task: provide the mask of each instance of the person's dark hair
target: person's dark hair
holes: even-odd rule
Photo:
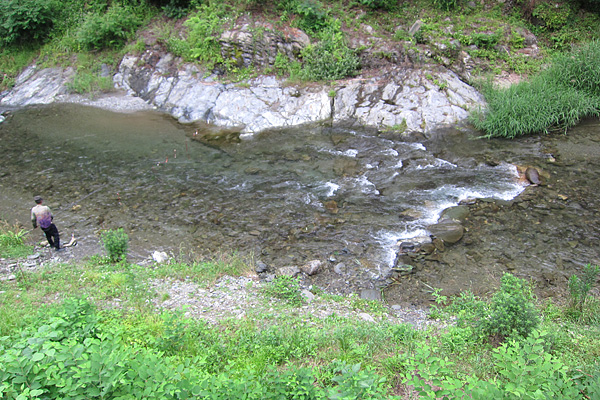
[[[36,204],[41,204],[43,199],[42,198],[41,196],[36,196],[35,195],[34,200]]]

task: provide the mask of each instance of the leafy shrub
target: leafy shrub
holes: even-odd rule
[[[0,42],[2,46],[31,41],[36,42],[46,38],[53,25],[53,6],[54,4],[52,0],[2,0],[0,4]]]
[[[188,33],[185,45],[179,44],[179,51],[184,53],[187,52],[187,56],[183,56],[189,60],[197,60],[208,63],[213,65],[224,61],[221,52],[221,47],[219,42],[219,38],[223,30],[223,25],[228,15],[227,10],[222,3],[210,3],[210,5],[203,5],[199,7],[197,13],[188,19],[184,24],[188,29]]]
[[[482,327],[485,333],[489,335],[496,335],[502,338],[517,335],[523,337],[527,337],[538,325],[540,321],[538,313],[532,301],[533,296],[530,287],[525,281],[510,274],[506,274],[502,277],[500,290],[493,295],[487,315],[482,321]]]
[[[501,38],[503,32],[499,31],[491,34],[489,33],[474,33],[470,36],[471,44],[475,45],[480,48],[489,49],[493,49],[497,45]]]
[[[433,0],[434,5],[438,8],[444,11],[449,11],[454,9],[458,7],[459,0]]]
[[[277,276],[269,283],[263,289],[266,294],[276,298],[284,300],[290,304],[296,306],[303,304],[303,299],[301,293],[299,279],[290,276],[282,275]]]
[[[299,17],[298,27],[308,33],[315,34],[320,32],[327,27],[329,18],[328,14],[321,3],[317,0],[300,0],[300,2],[295,4],[295,6],[293,10]]]
[[[205,325],[203,329],[195,330],[196,339],[207,345],[199,347],[197,356],[190,357],[180,354],[176,357],[166,355],[152,346],[139,345],[127,337],[115,318],[104,322],[105,313],[97,315],[94,307],[86,300],[68,300],[58,309],[40,317],[36,324],[21,333],[0,338],[0,398],[8,400],[69,398],[90,399],[174,399],[209,398],[215,400],[338,399],[385,399],[385,388],[383,379],[370,369],[363,369],[358,365],[349,366],[338,362],[332,384],[328,388],[314,385],[315,377],[310,369],[291,367],[284,369],[268,367],[262,373],[252,368],[237,368],[231,361],[222,366],[225,372],[208,373],[205,368],[208,362],[223,364],[223,357],[217,353],[203,351],[207,348],[214,349],[213,340],[221,340],[222,333],[215,329],[206,342],[204,336],[210,329]],[[190,336],[180,323],[173,330],[164,332],[166,341],[159,340],[155,344],[161,348],[178,351],[184,337]],[[174,318],[164,320],[165,324],[176,322]],[[221,341],[216,347],[223,348]]]
[[[360,4],[374,10],[379,10],[390,11],[397,7],[397,2],[392,0],[359,0]]]
[[[319,81],[336,80],[356,75],[360,67],[360,62],[356,52],[347,46],[343,33],[340,28],[340,23],[337,21],[323,33],[319,42],[308,46],[302,50],[301,55],[303,62],[303,66],[302,77],[307,80]]]
[[[297,78],[300,76],[302,69],[301,63],[299,61],[291,60],[285,54],[278,52],[275,58],[274,68],[278,76],[288,75],[292,78]]]
[[[511,340],[493,351],[496,369],[500,379],[492,384],[504,391],[504,398],[527,398],[536,399],[540,398],[550,399],[555,398],[572,399],[579,398],[579,390],[569,375],[567,366],[550,354],[545,352],[544,347],[546,332],[533,331],[531,335],[524,341]],[[482,388],[489,390],[489,383]]]
[[[594,387],[588,380],[578,387],[569,374],[567,366],[544,350],[546,332],[532,331],[531,335],[523,341],[511,340],[493,350],[494,368],[498,378],[488,381],[481,380],[476,376],[456,377],[455,363],[438,355],[438,349],[427,345],[415,349],[415,355],[406,358],[405,384],[412,385],[422,398],[433,399],[475,399],[479,400],[498,399],[580,399],[580,389],[594,391]]]
[[[333,362],[336,375],[331,379],[338,385],[328,390],[328,399],[366,399],[381,400],[388,399],[383,389],[385,384],[385,378],[378,376],[374,371],[367,369],[361,369],[361,364],[347,365],[344,361]]]
[[[567,24],[571,16],[571,9],[569,3],[554,3],[542,2],[534,8],[531,15],[540,21],[544,27],[550,30],[558,30]]]
[[[527,337],[531,331],[537,327],[540,321],[539,315],[532,301],[533,295],[530,287],[525,281],[510,274],[504,274],[501,281],[501,286],[487,303],[470,292],[464,292],[449,305],[444,311],[447,315],[456,315],[458,332],[451,332],[448,344],[452,345],[457,340],[466,341],[462,339],[470,333],[478,339],[487,339],[493,337],[501,341],[508,337]]]
[[[101,240],[109,258],[113,262],[117,262],[125,259],[128,247],[128,242],[129,238],[122,228],[117,229],[105,231],[101,236]]]
[[[133,8],[128,6],[121,6],[117,4],[111,6],[104,14],[94,13],[89,13],[77,31],[77,41],[82,48],[88,50],[98,50],[106,48],[117,48],[121,46],[130,38],[141,23],[141,19],[136,14]]]
[[[164,13],[168,18],[172,18],[177,19],[184,17],[190,10],[200,5],[201,1],[197,0],[149,0],[150,3],[160,6]]]

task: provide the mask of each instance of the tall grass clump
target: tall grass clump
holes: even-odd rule
[[[551,67],[548,71],[548,74],[553,80],[566,87],[571,87],[577,90],[582,91],[592,96],[600,96],[600,40],[594,40],[567,54],[562,54],[555,59]]]
[[[0,221],[0,257],[12,257],[17,258],[26,256],[32,253],[32,247],[24,243],[24,240],[27,235],[27,231],[20,229],[16,226],[10,226],[9,224]]]
[[[122,227],[118,229],[105,231],[101,236],[101,241],[107,253],[107,255],[111,262],[117,262],[125,259],[128,247],[128,243],[129,239],[127,234],[124,231]]]
[[[583,273],[580,276],[574,275],[570,277],[568,284],[570,296],[569,301],[569,305],[567,309],[567,315],[572,319],[578,322],[584,322],[586,323],[597,322],[599,318],[597,314],[600,305],[596,299],[592,296],[590,292],[597,280],[600,273],[600,267],[589,264],[584,267]]]
[[[595,41],[557,58],[551,67],[530,80],[500,90],[488,84],[482,89],[488,105],[486,109],[475,111],[471,116],[471,120],[476,128],[484,132],[484,138],[498,137],[513,138],[523,135],[556,131],[564,131],[577,124],[582,118],[600,115],[600,41]]]

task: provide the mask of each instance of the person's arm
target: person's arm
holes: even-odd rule
[[[34,229],[37,228],[37,218],[32,207],[31,214],[31,218],[32,224]]]

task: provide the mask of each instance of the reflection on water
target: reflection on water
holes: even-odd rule
[[[514,198],[522,189],[516,178],[516,168],[506,164],[491,166],[463,156],[453,156],[448,149],[432,151],[425,144],[405,142],[391,135],[380,136],[368,131],[318,127],[298,128],[264,133],[238,143],[204,144],[195,134],[197,127],[180,125],[169,118],[156,113],[119,114],[75,105],[56,105],[19,111],[0,125],[2,190],[6,196],[28,202],[34,194],[41,194],[51,202],[65,225],[89,233],[100,228],[125,227],[134,241],[148,251],[181,247],[201,252],[237,250],[254,253],[257,258],[276,266],[295,264],[306,260],[345,256],[361,261],[361,270],[373,278],[393,261],[397,240],[427,234],[426,225],[434,223],[443,209],[470,197]],[[0,208],[2,216],[14,217],[15,210],[4,203]]]

